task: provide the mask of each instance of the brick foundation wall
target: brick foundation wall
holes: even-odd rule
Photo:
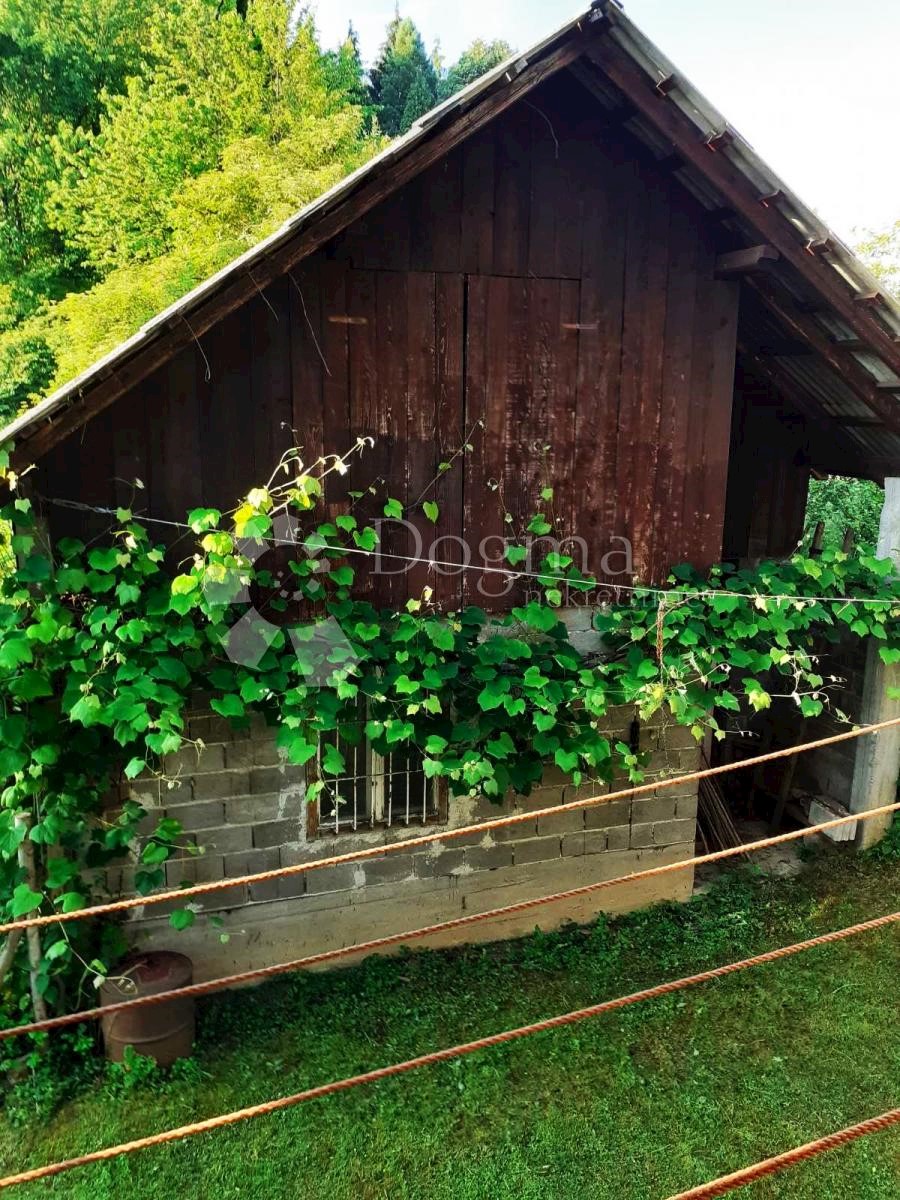
[[[497,830],[251,886],[240,885],[202,898],[204,910],[191,930],[178,934],[168,925],[168,912],[180,905],[160,905],[129,923],[129,936],[139,946],[178,948],[193,957],[199,979],[288,959],[510,903],[693,856],[697,805],[696,785],[684,785],[655,794],[542,818]],[[127,790],[158,816],[163,812],[181,821],[187,839],[204,848],[203,855],[166,864],[168,886],[240,876],[412,837],[422,832],[422,825],[308,837],[304,770],[280,762],[272,730],[255,724],[249,733],[237,733],[222,719],[199,709],[190,716],[189,736],[205,743],[201,753],[189,747],[167,761],[168,781],[136,780]],[[686,898],[692,890],[692,872],[688,870],[644,884],[626,886],[466,929],[445,940],[492,940],[588,919],[600,911],[621,912],[665,899]],[[449,799],[445,823],[427,826],[430,831],[466,825],[511,811],[528,812],[574,800],[579,792],[553,768],[530,797],[510,797],[501,805],[470,798]],[[641,728],[641,749],[650,753],[647,780],[697,769],[700,754],[688,730],[656,721]],[[611,740],[628,740],[633,711],[617,709],[604,722]],[[125,865],[109,880],[112,891],[133,891],[133,868]],[[212,928],[204,917],[215,912],[225,925]],[[583,784],[582,796],[610,789]],[[611,787],[628,786],[623,777]]]

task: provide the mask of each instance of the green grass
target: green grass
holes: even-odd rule
[[[627,1010],[201,1137],[82,1170],[12,1194],[24,1200],[50,1195],[82,1200],[170,1200],[174,1196],[251,1200],[653,1200],[900,1104],[900,1034],[897,1023],[900,939],[891,928]],[[248,993],[216,997],[203,1005],[197,1058],[173,1079],[156,1074],[134,1086],[101,1077],[62,1107],[50,1121],[0,1125],[0,1165],[3,1173],[191,1121],[555,1013],[899,908],[899,865],[831,852],[816,858],[798,880],[774,881],[739,873],[690,906],[665,906],[621,920],[506,944],[369,961],[348,971],[298,976]],[[900,1192],[900,1135],[887,1132],[743,1191],[749,1200],[895,1200]]]

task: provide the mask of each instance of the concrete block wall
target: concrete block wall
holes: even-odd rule
[[[192,929],[176,934],[166,918],[177,902],[136,913],[129,931],[137,945],[180,949],[194,958],[198,979],[260,966],[571,888],[694,855],[697,785],[681,785],[655,793],[541,817],[512,826],[258,884],[236,886],[202,897],[202,911]],[[166,865],[167,885],[233,878],[368,847],[403,841],[423,832],[422,824],[308,837],[304,770],[281,762],[272,731],[257,723],[247,733],[234,732],[227,722],[199,708],[190,715],[189,737],[205,743],[201,752],[190,746],[166,762],[167,780],[139,779],[128,790],[157,817],[164,813],[181,821],[185,840],[203,848],[202,855],[180,857]],[[624,911],[666,899],[688,897],[693,887],[691,870],[641,884],[623,886],[475,926],[421,944],[490,940],[589,919],[601,911]],[[500,806],[484,799],[450,798],[445,823],[426,826],[428,831],[457,828],[509,812],[528,813],[610,791],[610,786],[587,783],[577,789],[553,768],[529,797],[510,796]],[[656,720],[640,728],[640,749],[648,753],[647,781],[697,769],[700,754],[688,730]],[[611,740],[629,740],[633,711],[616,709],[604,722]],[[112,891],[132,892],[134,867],[125,864],[111,881]],[[213,928],[206,918],[212,913],[219,918]],[[611,788],[629,786],[622,777]]]
[[[799,740],[808,741],[846,731],[847,723],[836,716],[838,710],[852,722],[860,721],[867,652],[867,645],[849,632],[836,644],[822,647],[818,672],[827,678],[835,677],[842,682],[830,690],[831,705],[820,717],[803,723]],[[849,808],[857,752],[860,741],[846,741],[801,755],[798,760],[795,786],[832,798]]]

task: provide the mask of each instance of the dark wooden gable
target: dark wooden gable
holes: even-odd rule
[[[603,556],[630,540],[637,578],[658,581],[677,560],[706,566],[721,555],[734,376],[737,284],[715,280],[716,230],[695,200],[570,76],[564,72],[544,84],[219,324],[49,453],[39,464],[33,483],[41,494],[106,505],[128,498],[135,477],[146,485],[137,502],[152,517],[175,521],[201,502],[226,508],[268,475],[276,458],[296,439],[310,457],[348,449],[358,435],[375,437],[375,448],[354,466],[351,486],[415,503],[433,478],[440,517],[436,531],[415,512],[424,550],[438,536],[434,557],[459,561],[461,537],[475,559],[501,559],[503,538],[533,511],[540,486],[552,482],[558,531],[585,539],[589,570],[600,573]],[[473,574],[463,581],[423,569],[368,585],[376,598],[391,600],[430,581],[446,605],[494,592],[497,604],[509,601],[504,582]],[[83,529],[83,516],[52,507],[47,514],[57,533]],[[401,554],[415,548],[411,535],[386,529],[384,550]],[[448,473],[438,469],[468,440],[473,447]]]

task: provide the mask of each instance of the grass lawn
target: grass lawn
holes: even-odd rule
[[[76,1172],[10,1194],[28,1200],[50,1194],[80,1200],[170,1200],[174,1196],[251,1200],[583,1200],[654,1200],[900,1104],[900,938],[894,927],[650,1003],[242,1125]],[[513,1026],[900,908],[900,867],[831,850],[817,855],[798,879],[777,881],[739,872],[690,905],[658,908],[620,920],[494,946],[371,960],[348,971],[301,975],[242,994],[213,997],[202,1006],[197,1057],[173,1078],[99,1078],[66,1103],[49,1122],[0,1123],[0,1174],[243,1106],[506,1027]],[[895,1200],[900,1194],[900,1134],[889,1131],[741,1192],[751,1200]]]

